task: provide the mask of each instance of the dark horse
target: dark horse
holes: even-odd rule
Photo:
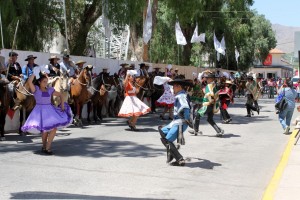
[[[71,83],[70,93],[71,97],[74,101],[72,108],[74,116],[74,124],[82,126],[82,120],[81,122],[82,116],[82,109],[84,104],[88,102],[88,101],[92,95],[88,90],[89,87],[91,82],[91,76],[90,71],[92,70],[87,67],[85,67],[80,73],[78,78],[74,80],[72,84]]]
[[[9,93],[8,84],[10,82],[3,80],[0,79],[0,137],[1,135],[0,140],[1,141],[5,140],[4,132],[5,122],[6,115],[9,108],[10,97]]]
[[[154,85],[150,83],[150,77],[142,76],[135,78],[135,86],[136,88],[140,88],[139,92],[137,93],[137,97],[141,100],[143,101],[143,98],[146,97],[151,97],[151,96],[154,90],[153,86]]]
[[[91,97],[91,101],[88,102],[88,107],[87,109],[88,115],[87,119],[89,123],[90,121],[90,114],[91,110],[93,110],[93,114],[94,122],[96,123],[101,120],[103,119],[102,116],[102,107],[107,105],[106,104],[108,93],[111,88],[113,82],[109,75],[107,75],[101,74],[92,80],[91,85],[89,88],[89,92],[90,91],[92,95]]]

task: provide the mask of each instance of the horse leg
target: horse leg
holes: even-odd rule
[[[97,123],[98,120],[100,120],[98,116],[97,110],[97,106],[95,102],[93,105],[93,118],[95,123]]]
[[[21,129],[23,122],[24,115],[23,110],[24,109],[19,109],[20,114],[19,123],[19,133],[18,131],[19,135],[22,135],[22,130]]]
[[[97,109],[97,115],[99,119],[100,117],[101,122],[103,120],[102,113],[102,104],[98,104]]]
[[[2,111],[0,111],[1,112],[0,115],[0,141],[1,141],[5,140],[4,131],[5,121],[6,113],[5,113]]]
[[[81,116],[82,106],[78,101],[76,105],[78,120],[79,126],[82,126]]]
[[[87,120],[89,124],[91,120],[90,119],[90,114],[92,105],[90,104],[92,104],[90,100],[87,104]],[[94,113],[94,110],[93,111]]]

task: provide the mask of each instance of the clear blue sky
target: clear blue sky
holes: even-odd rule
[[[259,14],[263,14],[272,24],[279,24],[287,26],[293,26],[300,27],[300,0],[253,0],[255,1],[253,7],[252,5],[252,9],[256,9]]]

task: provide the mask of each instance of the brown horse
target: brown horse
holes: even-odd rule
[[[8,84],[9,82],[0,79],[0,141],[6,140],[5,139],[4,133],[5,134],[4,128],[5,126],[5,120],[7,112],[9,108],[9,104],[11,99],[10,98],[11,95],[9,93]]]
[[[80,72],[79,77],[75,79],[71,85],[70,92],[71,97],[74,101],[72,108],[74,115],[75,115],[74,120],[75,125],[79,125],[82,126],[82,115],[81,117],[83,105],[88,102],[92,95],[88,90],[89,87],[91,82],[91,76],[90,71],[92,70],[87,67],[86,67]]]
[[[25,109],[25,118],[26,120],[33,109],[36,103],[35,99],[33,95],[30,91],[29,83],[26,81],[24,84],[23,81],[21,81],[17,84],[16,89],[16,97],[17,97],[15,101],[14,110],[20,109],[20,119],[19,134],[22,134],[21,127],[23,123],[23,112]]]

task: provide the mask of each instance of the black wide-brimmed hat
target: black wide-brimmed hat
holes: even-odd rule
[[[16,56],[17,56],[19,55],[15,52],[9,52],[9,57]]]
[[[126,63],[122,63],[122,64],[119,65],[121,66],[125,66],[130,65]]]
[[[203,76],[203,77],[208,78],[216,78],[216,75],[213,73],[205,73]]]
[[[145,65],[147,64],[143,63],[138,64],[141,66],[139,67],[142,67],[147,66]]]
[[[253,80],[253,76],[248,75],[247,78],[248,79]]]
[[[172,85],[177,84],[183,86],[193,86],[193,81],[188,79],[174,79],[174,80],[167,83],[170,85]]]
[[[28,55],[26,59],[25,60],[25,61],[29,61],[28,60],[33,58],[34,59],[38,58],[37,57],[32,55]]]

